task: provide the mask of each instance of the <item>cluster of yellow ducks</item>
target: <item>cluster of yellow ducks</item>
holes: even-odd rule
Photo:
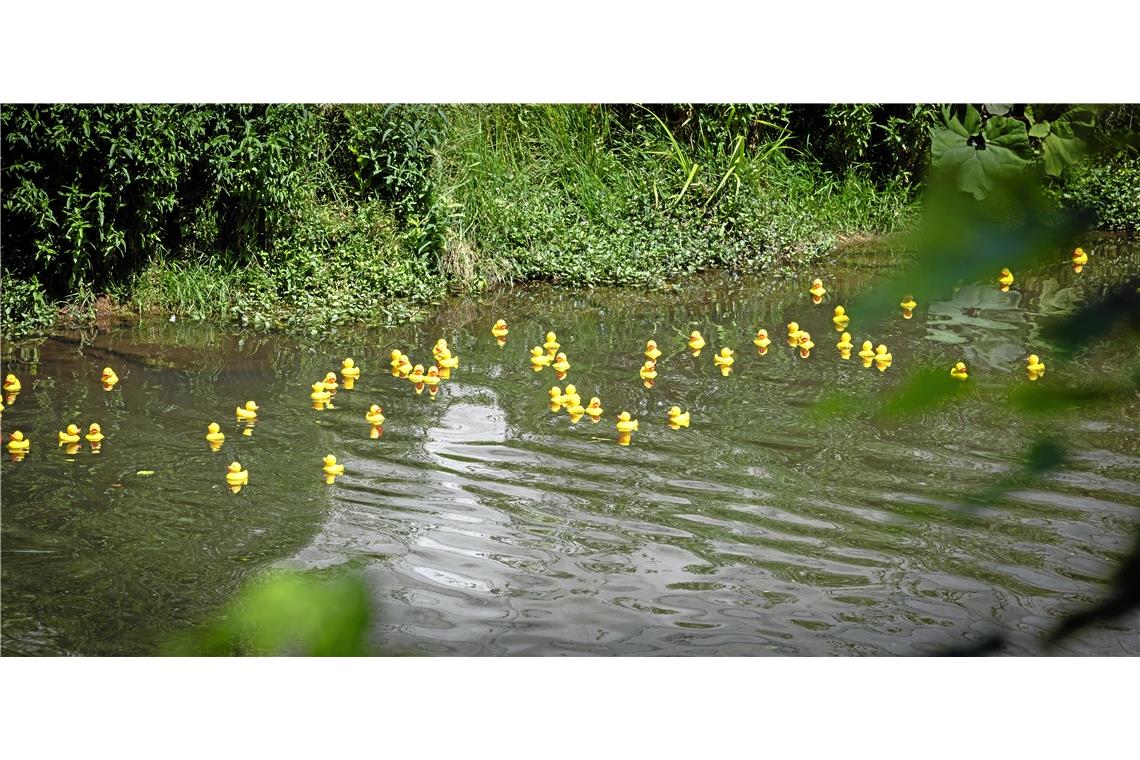
[[[423,364],[412,364],[411,358],[398,349],[391,351],[392,376],[409,380],[418,396],[426,387],[434,400],[441,384],[459,364],[459,358],[451,352],[445,339],[440,337],[432,351],[435,362],[425,372]],[[551,412],[566,411],[573,425],[586,416],[596,425],[604,412],[599,397],[592,397],[585,407],[574,385],[569,383],[564,389],[554,385],[548,393]],[[572,368],[553,330],[542,345],[531,348],[530,365],[536,373],[549,366],[562,381]],[[340,386],[335,372],[329,371],[323,380],[312,384],[310,397],[315,410],[334,409],[333,398]],[[866,369],[874,366],[882,372],[891,367],[894,359],[884,343],[873,348],[871,340],[865,340],[857,354]],[[831,321],[841,336],[836,345],[842,360],[850,360],[854,348],[845,307],[837,304]],[[653,388],[658,376],[657,361],[662,354],[655,340],[648,340],[639,374],[645,388]],[[810,334],[794,321],[787,324],[787,345],[798,349],[801,358],[807,359],[815,345]],[[618,444],[629,445],[640,423],[624,410],[617,417]],[[72,423],[58,433],[58,443],[71,456],[80,449],[80,428]],[[236,460],[227,467],[226,483],[235,494],[248,484],[249,474]],[[30,451],[30,442],[19,429],[9,435],[7,449],[14,460],[21,461]],[[0,403],[0,413],[15,402],[23,386],[15,375],[9,373],[3,381],[4,403]],[[250,436],[260,407],[252,400],[234,410],[238,420],[247,423],[242,435]],[[381,406],[373,403],[364,418],[370,427],[370,438],[380,438],[385,420]],[[344,358],[340,371],[344,388],[351,391],[361,372],[351,357]],[[733,350],[726,346],[713,356],[714,364],[726,378],[732,371],[735,360]],[[332,485],[345,469],[331,453],[322,459],[325,482]],[[690,426],[690,413],[673,405],[667,412],[667,425],[676,430]],[[94,454],[100,452],[105,437],[98,423],[91,423],[84,437]],[[1045,375],[1045,364],[1036,353],[1026,358],[1028,380],[1036,381]],[[205,438],[213,451],[220,450],[226,438],[217,422],[210,422]],[[699,330],[692,330],[687,343],[693,357],[698,357],[707,344]],[[766,355],[772,342],[766,329],[760,328],[753,342],[760,357]],[[506,321],[498,319],[490,331],[500,347],[505,346],[509,333]],[[104,390],[112,391],[120,381],[113,369],[104,366],[99,378]],[[814,305],[821,304],[827,292],[820,278],[814,278],[808,291]],[[1008,267],[1003,267],[996,279],[1000,292],[1008,292],[1016,279]],[[1090,257],[1079,247],[1072,252],[1071,263],[1074,273],[1082,272]],[[910,294],[899,303],[903,319],[911,319],[918,304]],[[958,361],[950,369],[951,377],[964,382],[970,377],[966,362]]]

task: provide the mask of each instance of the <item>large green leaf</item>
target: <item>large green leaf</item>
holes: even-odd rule
[[[1087,141],[1095,122],[1095,115],[1092,110],[1084,107],[1080,107],[1069,110],[1051,122],[1049,133],[1043,140],[1045,167],[1046,172],[1052,176],[1058,176],[1070,165],[1080,158],[1087,151]]]
[[[993,188],[995,178],[1022,170],[1026,165],[1031,151],[1024,123],[1014,118],[998,116],[991,117],[981,129],[980,133],[971,131],[967,126],[975,123],[976,110],[969,106],[964,123],[948,113],[946,127],[936,128],[932,133],[932,159],[936,169],[950,173],[955,179],[959,188],[970,193],[980,200]]]

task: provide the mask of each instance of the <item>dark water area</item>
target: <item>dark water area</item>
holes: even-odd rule
[[[667,291],[530,287],[448,302],[424,323],[378,332],[343,333],[310,342],[161,319],[104,331],[64,333],[35,345],[4,346],[3,371],[18,374],[24,389],[2,413],[3,432],[22,431],[33,441],[27,458],[2,462],[2,648],[6,655],[145,655],[210,618],[248,581],[269,567],[364,574],[376,602],[371,643],[391,653],[482,655],[923,655],[969,645],[997,631],[1009,637],[1008,654],[1038,654],[1042,636],[1066,614],[1101,597],[1140,520],[1140,413],[1135,395],[1079,411],[1039,416],[1010,408],[1004,391],[1026,382],[1025,356],[1037,352],[1049,367],[1041,382],[1058,385],[1119,376],[1137,362],[1137,346],[1115,335],[1067,361],[1053,355],[1040,330],[1140,267],[1136,245],[1104,243],[1079,276],[1064,262],[1021,273],[1007,294],[990,282],[963,284],[949,300],[920,302],[913,319],[860,323],[859,296],[900,264],[892,253],[872,247],[849,250],[834,263],[787,278],[703,274]],[[961,358],[970,366],[969,392],[964,399],[897,420],[871,412],[917,366],[950,366]],[[1030,479],[982,509],[965,509],[962,502],[1022,467],[1026,448],[1040,436],[1056,437],[1070,448],[1065,466]],[[426,365],[440,336],[461,361],[434,401],[389,372],[389,352],[397,347]],[[1136,616],[1088,629],[1055,650],[1070,655],[1140,655]],[[885,373],[839,357],[831,315],[835,304],[847,305],[853,339],[887,343],[895,361]],[[313,410],[309,388],[350,355],[363,370],[353,390],[339,390],[334,409]],[[570,382],[586,402],[599,396],[605,411],[599,424],[549,411],[547,390]],[[529,350],[554,329],[572,366],[565,382],[529,368]],[[70,424],[100,423],[106,438],[99,455],[56,447],[56,433]],[[663,351],[654,388],[644,388],[637,372],[650,337]],[[805,361],[784,340],[791,319],[810,331],[817,346]],[[641,422],[628,447],[616,445],[615,416],[624,409]],[[262,408],[248,438],[233,409],[250,398]],[[234,459],[249,471],[249,485],[233,495],[223,475]],[[713,352],[726,344],[737,352],[733,373],[725,378],[713,365]],[[373,440],[363,414],[373,402],[384,408],[383,436]],[[670,430],[665,411],[675,404],[693,415],[689,429]],[[327,486],[320,460],[332,452],[346,474]],[[822,277],[830,295],[817,307],[805,292],[812,276]],[[694,359],[685,345],[689,330],[700,329],[709,345]],[[211,420],[228,436],[217,453],[203,439]],[[761,357],[751,343],[758,327],[769,329],[772,348]],[[122,380],[108,393],[97,378],[107,364]],[[511,327],[501,348],[489,330],[498,317]],[[818,415],[815,403],[826,397],[842,402],[830,415]]]

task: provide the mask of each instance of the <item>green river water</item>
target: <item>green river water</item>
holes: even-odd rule
[[[792,278],[703,274],[670,291],[530,287],[448,302],[420,325],[306,341],[157,319],[122,328],[60,334],[36,345],[4,346],[3,371],[18,374],[24,389],[2,415],[4,435],[20,428],[33,442],[28,457],[2,463],[2,647],[8,655],[144,655],[209,619],[246,583],[267,567],[362,573],[375,603],[370,644],[383,652],[473,655],[932,655],[1001,631],[1012,654],[1038,654],[1041,636],[1065,614],[1106,594],[1108,578],[1140,522],[1140,415],[1136,398],[1047,417],[1012,410],[1001,394],[1025,379],[1025,355],[1038,352],[1049,366],[1043,384],[1109,376],[1136,361],[1136,345],[1111,339],[1069,361],[1054,360],[1039,331],[1140,264],[1136,247],[1105,244],[1080,276],[1062,264],[1022,273],[1008,294],[989,282],[962,285],[948,301],[920,301],[914,319],[860,325],[858,296],[895,265],[889,254],[866,249]],[[949,367],[960,358],[970,366],[969,393],[956,402],[901,419],[883,418],[869,409],[920,364]],[[599,425],[548,410],[553,371],[531,372],[527,352],[555,329],[584,404],[596,394],[606,411]],[[1020,467],[1027,447],[1040,435],[1055,436],[1071,448],[1064,467],[1026,482],[980,511],[963,511],[961,501]],[[461,361],[434,401],[389,373],[388,352],[398,347],[422,363],[442,335]],[[1056,650],[1061,654],[1140,655],[1135,616],[1087,630]],[[830,317],[835,303],[847,304],[857,351],[864,336],[889,345],[895,364],[884,373],[839,358]],[[313,411],[309,387],[349,356],[363,369],[354,389],[339,391],[334,410]],[[107,437],[99,455],[57,448],[56,433],[70,423],[100,422]],[[637,375],[649,337],[663,349],[656,387],[646,390]],[[805,361],[783,340],[792,319],[811,332],[817,347]],[[251,398],[262,408],[251,437],[242,436],[233,407]],[[625,409],[641,422],[629,447],[615,445],[615,416]],[[224,484],[225,465],[236,459],[250,472],[250,484],[235,496]],[[736,350],[735,372],[722,378],[711,357],[722,344]],[[333,452],[347,470],[331,487],[322,478],[321,457]],[[383,437],[373,441],[363,415],[371,403],[383,404]],[[667,428],[664,411],[675,403],[693,415],[689,429]],[[830,291],[823,305],[813,307],[805,288],[817,274]],[[219,422],[228,439],[219,453],[203,440],[210,421]],[[758,327],[768,328],[774,345],[761,358],[750,343]],[[97,380],[103,365],[114,366],[122,382],[108,393]],[[500,316],[511,326],[507,345],[498,346],[489,329]],[[684,339],[696,327],[709,345],[694,359]],[[814,406],[823,397],[840,398],[841,409],[821,418]]]

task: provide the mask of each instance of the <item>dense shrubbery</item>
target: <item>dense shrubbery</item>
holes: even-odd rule
[[[905,221],[929,152],[930,129],[943,112],[932,106],[895,105],[533,106],[370,106],[220,105],[66,106],[3,107],[3,171],[4,329],[8,334],[44,327],[53,300],[88,306],[103,292],[141,313],[153,310],[290,330],[313,330],[324,324],[403,321],[451,287],[476,290],[495,282],[542,278],[578,285],[654,282],[709,266],[739,266],[804,259],[844,235],[884,232]],[[1068,184],[1064,198],[1096,209],[1105,226],[1136,227],[1127,187],[1136,174],[1134,151],[1111,164],[1092,165]],[[1132,111],[1117,109],[1111,118],[1132,118]]]

